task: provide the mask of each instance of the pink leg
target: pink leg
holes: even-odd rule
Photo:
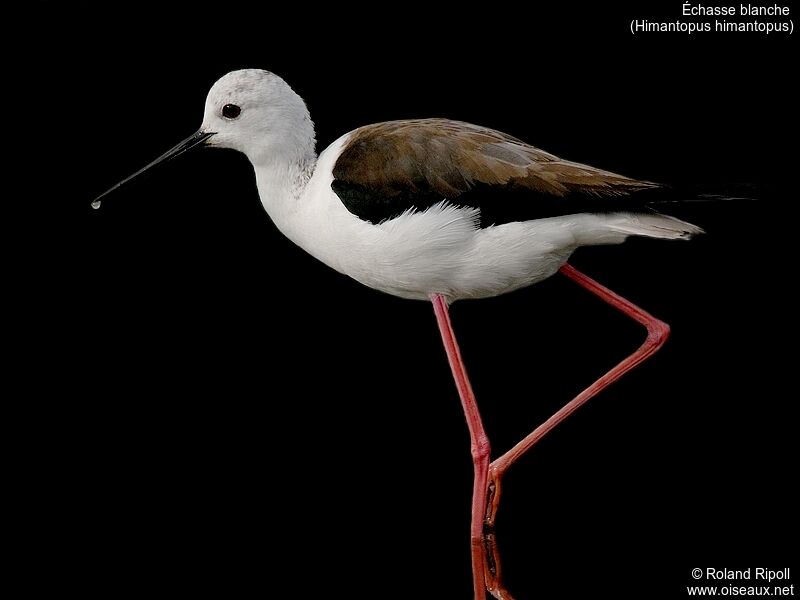
[[[647,338],[638,349],[568,403],[505,454],[490,464],[488,486],[488,502],[486,506],[484,539],[487,559],[485,575],[487,588],[497,599],[510,600],[510,596],[502,584],[500,573],[500,562],[493,530],[499,503],[502,477],[510,466],[559,424],[590,399],[651,356],[666,342],[669,334],[669,326],[567,264],[561,268],[560,272],[626,315],[643,325],[647,331]]]
[[[487,487],[490,453],[489,441],[484,429],[471,386],[460,353],[450,319],[446,299],[438,294],[432,294],[431,298],[442,338],[464,411],[469,429],[474,467],[474,479],[472,505],[471,540],[473,577],[475,600],[485,600],[486,583],[485,572],[484,519],[487,508]]]

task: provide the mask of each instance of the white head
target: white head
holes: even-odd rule
[[[213,134],[206,143],[213,146],[235,149],[246,154],[254,165],[287,159],[301,159],[314,152],[314,129],[305,103],[282,78],[268,71],[257,69],[244,69],[227,73],[213,85],[207,96],[203,121],[200,131]]]
[[[207,96],[202,126],[197,132],[130,176],[110,188],[91,202],[94,208],[100,208],[100,199],[148,169],[197,146],[204,145],[235,149],[245,154],[255,166],[276,165],[280,166],[307,165],[315,157],[315,137],[313,124],[304,101],[289,86],[284,80],[270,72],[258,69],[245,69],[227,73],[213,85]]]

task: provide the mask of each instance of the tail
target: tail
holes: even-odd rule
[[[628,237],[633,235],[661,239],[689,239],[695,235],[704,233],[700,227],[671,216],[653,212],[619,212],[600,214],[584,214],[577,217],[572,216],[571,223],[575,226],[572,230],[578,245],[601,245],[622,243]]]
[[[598,212],[588,209],[587,221],[582,222],[580,228],[573,229],[578,245],[619,244],[629,236],[640,236],[661,239],[689,239],[704,232],[702,228],[681,219],[660,213],[656,210],[679,211],[682,215],[688,213],[702,216],[703,207],[713,208],[722,204],[745,206],[753,202],[762,202],[770,189],[762,185],[758,187],[748,184],[727,184],[721,193],[709,193],[706,186],[697,185],[676,187],[660,186],[646,189],[621,199],[615,198],[616,206],[606,205]]]
[[[650,213],[625,213],[613,215],[609,215],[608,226],[612,231],[628,235],[634,235],[662,239],[682,239],[687,240],[698,234],[704,233],[703,229],[695,225],[671,216],[661,214],[656,212]]]

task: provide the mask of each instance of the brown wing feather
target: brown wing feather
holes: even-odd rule
[[[501,132],[467,123],[442,119],[426,119],[380,123],[356,129],[332,171],[336,179],[390,193],[402,187],[418,188],[428,186],[447,199],[467,191],[477,182],[492,185],[514,184],[536,192],[563,197],[573,192],[601,196],[613,196],[656,187],[655,183],[637,180],[589,166],[561,159]]]
[[[354,131],[334,166],[332,187],[349,211],[360,218],[376,223],[398,215],[409,209],[423,210],[444,199],[455,204],[480,208],[484,225],[586,211],[620,209],[620,202],[608,200],[661,186],[650,182],[636,180],[589,166],[563,160],[501,132],[467,123],[442,119],[426,119],[388,122],[363,127]]]

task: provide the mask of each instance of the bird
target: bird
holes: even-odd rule
[[[655,353],[667,341],[669,326],[571,266],[567,260],[578,247],[621,243],[631,236],[669,240],[686,240],[702,232],[702,228],[656,210],[658,198],[670,189],[659,183],[635,179],[561,158],[494,129],[445,118],[399,120],[366,125],[344,134],[317,155],[315,128],[305,101],[279,76],[263,69],[241,69],[226,74],[214,83],[206,98],[202,124],[197,132],[95,198],[94,209],[111,192],[151,168],[198,146],[234,149],[246,155],[254,169],[258,194],[267,213],[282,234],[321,262],[371,288],[406,299],[431,301],[469,431],[474,470],[470,532],[474,598],[483,600],[487,592],[500,600],[513,599],[503,582],[494,530],[503,477],[509,467],[538,441],[592,397]],[[640,347],[499,458],[491,461],[491,448],[450,319],[450,305],[457,300],[493,297],[538,283],[558,272],[645,327],[648,335]]]

